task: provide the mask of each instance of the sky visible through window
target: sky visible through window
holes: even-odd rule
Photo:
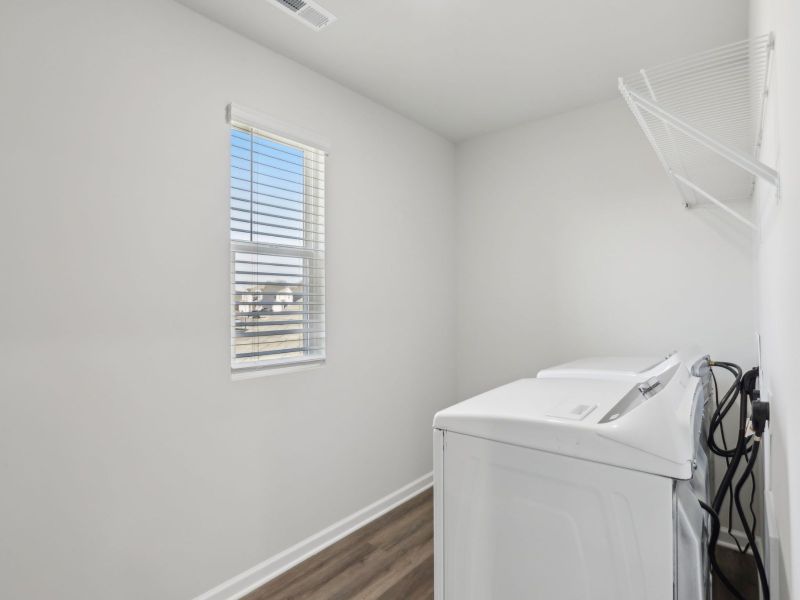
[[[231,235],[233,240],[259,242],[303,246],[304,195],[304,151],[243,131],[231,129]]]

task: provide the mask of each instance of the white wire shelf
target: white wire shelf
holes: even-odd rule
[[[687,207],[704,200],[713,203],[735,218],[754,229],[754,223],[735,208],[738,203],[751,200],[757,177],[775,186],[779,186],[779,176],[775,170],[759,161],[759,156],[772,53],[774,46],[772,33],[727,45],[666,64],[641,70],[637,74],[619,78],[619,89],[667,171],[674,181]]]

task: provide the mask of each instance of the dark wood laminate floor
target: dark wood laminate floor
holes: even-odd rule
[[[719,566],[736,588],[740,590],[744,597],[750,600],[759,600],[759,591],[758,578],[754,558],[748,554],[743,554],[733,549],[717,546],[717,558]],[[715,578],[713,590],[713,600],[734,600],[735,598],[725,587],[722,583]]]
[[[244,600],[419,600],[433,598],[433,526],[432,491],[428,490],[417,496],[249,594]]]
[[[428,490],[338,542],[247,595],[243,600],[428,600],[433,598],[433,525],[432,492]],[[758,600],[757,580],[752,557],[720,546],[717,559],[723,569],[749,600]],[[721,584],[715,581],[713,600],[728,600],[733,598]]]

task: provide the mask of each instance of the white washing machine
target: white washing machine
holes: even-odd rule
[[[705,516],[697,499],[708,501],[707,462],[702,439],[705,370],[689,356],[678,353],[663,362],[644,364],[633,371],[644,374],[634,382],[626,377],[601,379],[546,377],[516,381],[441,411],[434,417],[435,592],[437,600],[592,599],[703,600],[708,592]]]
[[[539,371],[536,378],[577,379],[595,379],[619,381],[627,381],[633,383],[645,382],[679,362],[692,365],[700,364],[709,357],[692,346],[672,353],[664,357],[644,356],[610,357],[596,357],[584,358],[553,366]],[[712,400],[713,389],[710,371],[704,366],[698,373],[702,383],[702,392],[705,396],[704,431],[708,432],[709,420],[713,412],[713,407],[709,404]],[[715,477],[714,461],[709,451],[705,434],[700,439],[701,450],[706,458],[708,489],[707,495],[711,498]]]

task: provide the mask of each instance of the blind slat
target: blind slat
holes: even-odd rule
[[[235,143],[232,139],[232,147],[248,151],[258,155],[276,159],[300,167],[311,165],[318,168],[322,165],[324,158],[320,161],[320,157],[324,157],[324,154],[311,151],[297,150],[300,153],[288,152],[284,149],[288,147],[280,142],[275,142],[276,146],[265,144],[259,140],[262,137],[257,134],[253,135],[247,133],[250,139],[244,138],[235,138]],[[319,157],[312,156],[318,153]]]
[[[279,214],[260,211],[252,209],[245,209],[237,207],[231,207],[231,213],[235,212],[239,213],[256,215],[278,219],[284,221],[290,221],[298,223],[304,223],[305,219],[294,217],[284,216]]]
[[[238,359],[245,358],[252,358],[270,356],[289,353],[301,353],[305,356],[313,351],[321,351],[322,347],[310,347],[304,346],[302,347],[297,347],[282,349],[241,353],[236,353],[234,357]]]
[[[286,319],[290,317],[293,319],[297,316],[301,317],[300,319],[291,321],[294,323],[300,323],[309,322],[309,319],[316,319],[324,322],[324,313],[320,310],[286,310],[284,311],[236,311],[234,323],[236,327],[270,326],[273,319]]]
[[[257,190],[250,187],[241,187],[241,185],[231,184],[231,190],[238,191],[248,194],[253,194],[282,201],[301,205],[304,207],[320,207],[320,204],[311,202],[306,200],[298,200],[272,193]],[[251,182],[252,185],[268,188],[273,186],[256,182]],[[285,210],[293,210],[298,211],[302,209],[298,208],[286,207]],[[244,201],[249,201],[249,199],[245,200],[246,199],[237,198],[237,200]],[[304,194],[308,197],[316,197],[310,194]],[[294,192],[298,194],[302,192]]]
[[[270,237],[285,239],[302,241],[304,239],[301,237],[284,235],[267,232],[252,231],[249,229],[245,230],[245,229],[231,227],[231,232],[234,232],[251,234],[251,236]]]
[[[255,172],[257,173],[251,173],[249,178],[243,178],[232,175],[230,179],[243,182],[248,185],[266,187],[276,190],[288,192],[292,194],[302,195],[306,197],[317,198],[320,196],[308,192],[299,190],[286,188],[278,186],[259,180],[259,177],[271,178],[271,176]],[[292,198],[277,196],[285,200],[304,204],[305,200],[299,200]],[[297,185],[301,187],[315,189],[315,186],[298,182]],[[255,191],[251,188],[233,188],[248,192]]]
[[[290,207],[281,206],[273,203],[266,202],[262,202],[257,199],[252,200],[248,199],[235,198],[231,197],[231,202],[239,202],[250,205],[261,206],[272,208],[289,212],[295,215],[303,215],[303,220],[310,221],[317,219],[321,223],[324,218],[324,215],[320,213],[303,209],[303,210]],[[231,205],[232,210],[248,211],[251,209]]]
[[[234,275],[251,275],[261,277],[286,277],[306,279],[312,279],[316,277],[321,279],[322,275],[314,275],[308,274],[308,270],[322,271],[318,268],[306,268],[298,267],[297,270],[306,273],[305,275],[298,273],[287,273],[283,272],[261,271],[239,270],[234,271]]]
[[[264,177],[268,177],[272,179],[289,183],[306,188],[313,188],[317,185],[313,183],[308,183],[303,180],[307,179],[302,175],[297,174],[297,179],[288,179],[270,172],[261,171],[253,169],[253,165],[275,170],[281,170],[270,166],[259,164],[261,163],[252,163],[249,159],[237,157],[232,157],[232,160],[244,163],[248,163],[248,166],[232,165],[232,169],[236,169],[238,171],[251,172]],[[249,179],[244,179],[244,181],[249,181]]]
[[[293,320],[289,319],[272,321],[250,321],[241,323],[242,326],[253,327],[281,326],[301,324],[302,325],[312,325],[324,323],[324,320],[319,320],[303,318]]]
[[[273,336],[296,335],[320,333],[325,333],[321,329],[305,328],[303,329],[293,329],[278,330],[266,332],[236,332],[234,337],[238,338],[261,337],[266,335]]]
[[[256,260],[256,261],[240,258],[236,260],[236,264],[258,265],[263,266],[288,267],[297,267],[297,264],[287,263],[283,263],[268,261]],[[319,261],[323,259],[319,258],[304,258],[304,260],[310,260]],[[247,254],[247,251],[240,251],[239,254]],[[272,259],[278,258],[280,257],[269,257]]]

